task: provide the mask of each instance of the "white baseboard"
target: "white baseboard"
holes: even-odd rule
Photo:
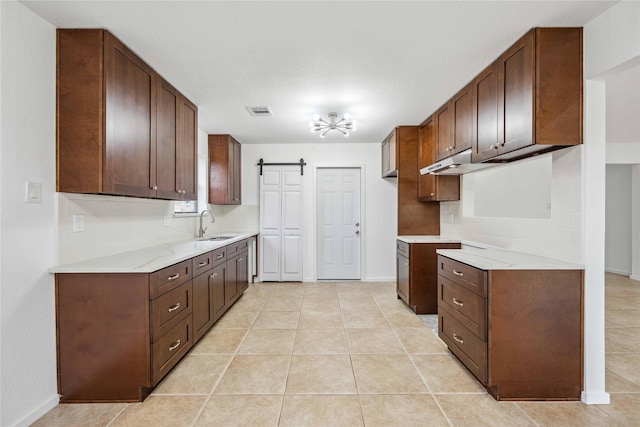
[[[629,276],[630,274],[630,272],[611,268],[605,268],[605,272],[616,274],[624,276]]]
[[[640,281],[640,275],[630,275],[629,277],[631,280]]]
[[[606,392],[589,392],[583,391],[581,395],[581,401],[586,404],[590,405],[599,404],[610,404],[610,394]]]
[[[394,282],[396,281],[396,277],[394,276],[392,277],[368,277],[364,279],[363,280],[363,281],[368,282]]]
[[[52,409],[56,407],[59,403],[60,396],[56,394],[46,401],[38,408],[30,414],[21,420],[17,422],[14,426],[19,427],[28,427]]]

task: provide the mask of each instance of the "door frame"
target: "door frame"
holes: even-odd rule
[[[317,163],[312,168],[312,190],[313,210],[312,223],[313,235],[311,239],[312,245],[311,245],[313,256],[313,281],[319,281],[318,276],[318,246],[317,237],[318,233],[317,216],[318,203],[317,196],[317,169],[360,169],[360,175],[360,240],[360,280],[345,280],[343,281],[365,282],[366,274],[366,217],[365,213],[366,201],[365,193],[366,173],[366,164],[362,163]]]

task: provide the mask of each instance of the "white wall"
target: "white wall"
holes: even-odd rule
[[[605,389],[604,301],[605,208],[602,203],[602,197],[605,192],[606,120],[606,86],[604,82],[607,73],[611,73],[629,68],[640,61],[640,2],[619,2],[584,26],[585,118],[585,144],[587,149],[585,154],[583,192],[584,196],[584,212],[585,216],[583,224],[585,272],[584,334],[585,344],[584,354],[585,384],[582,400],[588,403],[609,403],[609,396]]]
[[[605,202],[606,212],[605,255],[605,267],[606,271],[624,275],[631,275],[631,258],[632,241],[631,236],[632,213],[632,169],[631,165],[606,165],[606,198]]]
[[[581,211],[582,203],[580,188],[582,176],[582,155],[584,147],[578,146],[539,156],[544,158],[527,160],[463,175],[461,185],[462,193],[460,202],[441,202],[441,235],[491,245],[511,250],[556,258],[578,263],[582,263]],[[467,206],[473,203],[474,186],[477,176],[493,174],[495,170],[504,170],[507,166],[515,182],[523,179],[515,175],[527,173],[533,175],[529,181],[533,181],[536,174],[549,174],[548,165],[543,161],[549,156],[551,160],[551,193],[549,218],[496,217],[482,217],[473,214],[474,209]],[[501,196],[506,204],[516,203],[517,197],[502,192]],[[529,188],[513,189],[526,194]]]
[[[2,1],[0,5],[0,50],[2,54],[0,88],[2,95],[0,103],[1,140],[0,151],[0,250],[1,334],[0,425],[27,424],[57,404],[56,365],[55,345],[54,280],[46,271],[54,263],[55,252],[55,28],[18,3]],[[28,180],[42,183],[42,203],[28,205],[25,200],[25,184]]]
[[[395,280],[395,247],[397,211],[396,191],[397,187],[397,179],[381,179],[381,143],[353,144],[318,143],[310,144],[246,144],[242,146],[243,167],[242,180],[242,200],[243,206],[236,209],[247,224],[252,221],[257,230],[259,223],[259,169],[256,165],[261,157],[266,163],[279,162],[298,162],[301,157],[307,162],[304,173],[303,196],[304,215],[303,230],[303,276],[306,281],[316,280],[315,212],[315,202],[314,177],[316,167],[339,166],[362,166],[366,184],[363,189],[365,196],[365,204],[362,208],[363,215],[362,222],[363,254],[366,258],[362,276],[365,281]]]

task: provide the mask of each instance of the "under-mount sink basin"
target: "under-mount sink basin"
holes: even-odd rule
[[[235,235],[218,235],[220,236],[216,236],[199,239],[202,241],[222,241],[235,238],[236,237],[238,237]]]

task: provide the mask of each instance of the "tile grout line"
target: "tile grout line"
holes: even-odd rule
[[[205,400],[203,405],[200,410],[195,417],[191,427],[194,427],[198,421],[212,397],[214,392],[222,380],[222,379],[228,370],[231,364],[237,355],[240,348],[246,339],[249,334],[251,327],[255,322],[258,316],[257,314],[256,316],[247,329],[247,331],[238,345],[235,351],[231,356],[225,367],[221,372],[218,379],[214,384],[208,396]],[[215,323],[206,335],[212,331],[213,327],[215,327]]]

